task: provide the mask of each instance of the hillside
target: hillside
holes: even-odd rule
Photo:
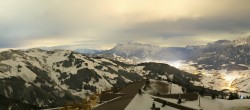
[[[201,76],[191,74],[177,69],[166,64],[154,63],[144,63],[136,65],[132,65],[99,57],[91,57],[78,53],[67,50],[61,50],[47,51],[39,49],[31,49],[27,50],[11,50],[0,52],[0,94],[4,99],[6,101],[13,102],[4,105],[0,104],[0,109],[25,107],[30,108],[43,108],[63,106],[63,105],[79,101],[87,94],[94,92],[98,92],[110,89],[113,87],[123,87],[127,83],[143,79],[147,77],[154,79],[160,77],[163,79],[171,79],[175,83],[182,86],[193,84],[190,82],[199,82],[199,77]]]

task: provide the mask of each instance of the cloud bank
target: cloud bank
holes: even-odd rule
[[[184,46],[189,44],[193,45],[198,44],[203,44],[220,39],[233,39],[246,36],[250,34],[250,13],[250,0],[190,0],[133,0],[107,0],[103,1],[91,0],[93,1],[85,0],[21,0],[0,0],[0,48],[24,48],[49,46],[62,47],[68,49],[82,48],[101,49],[107,49],[113,47],[117,42],[128,41],[134,41],[155,44],[163,46]]]

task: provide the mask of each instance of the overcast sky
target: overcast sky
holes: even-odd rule
[[[204,44],[220,39],[235,39],[238,37],[244,37],[250,35],[250,0],[0,0],[0,49],[11,48],[26,48],[50,46],[62,47],[68,49],[82,48],[99,49],[108,49],[112,47],[118,42],[131,41],[154,44],[162,46],[180,46]]]

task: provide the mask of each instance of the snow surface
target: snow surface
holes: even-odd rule
[[[201,106],[203,109],[204,110],[249,110],[250,108],[250,99],[245,99],[231,100],[215,99],[211,99],[211,97],[201,97]]]
[[[249,110],[250,108],[250,99],[245,99],[231,100],[217,99],[213,99],[210,97],[201,97],[200,100],[201,107],[199,107],[199,103],[198,100],[194,101],[187,101],[183,103],[181,103],[181,105],[196,109],[200,109],[201,108],[204,110]],[[125,110],[147,110],[151,108],[154,101],[151,97],[155,97],[148,94],[143,94],[141,95],[136,95],[126,108]],[[164,107],[163,108],[161,103],[155,102],[156,106],[157,107],[161,107],[161,108],[161,110],[179,110],[177,109],[172,107],[166,106]],[[170,102],[177,103],[177,99],[161,98],[159,98],[165,100]],[[160,97],[157,97],[158,98]]]
[[[154,101],[151,96],[152,95],[147,94],[139,95],[137,94],[125,109],[126,110],[150,110]],[[161,110],[179,110],[172,107],[166,106],[162,108],[162,105],[161,103],[155,102],[155,104],[157,108],[160,107],[161,107],[161,108]]]
[[[184,93],[182,91],[182,87],[176,84],[174,84],[172,83],[171,93]]]

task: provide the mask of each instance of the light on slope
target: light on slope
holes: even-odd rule
[[[234,74],[225,74],[224,78],[227,84],[228,84],[227,87],[224,88],[231,90],[229,91],[233,91],[233,92],[237,90],[234,86],[231,85],[233,85],[233,81],[238,78],[241,78],[242,76]]]
[[[182,65],[181,61],[177,61],[175,62],[169,63],[170,65],[176,68],[180,68]]]

